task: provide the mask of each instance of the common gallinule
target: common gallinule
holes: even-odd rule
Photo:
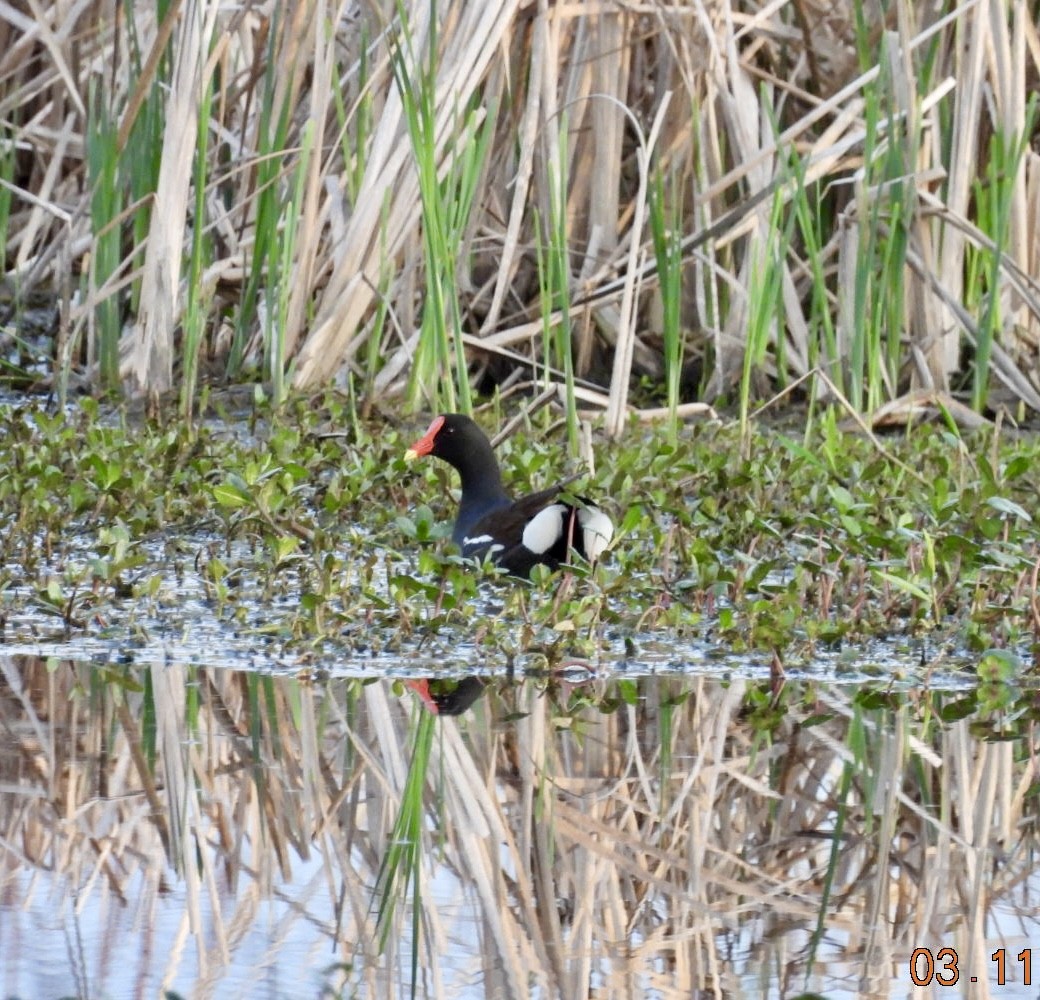
[[[458,679],[432,678],[417,680],[405,680],[405,685],[411,688],[418,694],[429,711],[435,715],[446,716],[455,716],[463,714],[484,692],[487,682],[476,675]]]
[[[575,505],[557,499],[564,490],[561,484],[514,501],[503,488],[499,466],[488,438],[474,421],[462,414],[442,414],[434,418],[424,435],[404,454],[407,461],[431,454],[451,464],[461,475],[461,498],[452,536],[466,557],[482,558],[488,556],[513,575],[528,576],[534,565],[543,564],[553,569],[566,562],[571,549],[591,563],[605,550],[613,536],[613,523],[601,509],[579,497]]]

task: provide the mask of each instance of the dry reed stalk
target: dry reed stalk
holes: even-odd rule
[[[958,154],[950,163],[944,205],[956,216],[967,217],[975,164],[978,156],[979,124],[982,113],[982,98],[985,87],[984,57],[990,30],[989,4],[978,4],[965,16],[954,39],[954,71],[959,84],[954,99],[951,141]],[[941,253],[936,272],[938,283],[955,301],[961,299],[963,290],[964,237],[955,229],[941,233]],[[956,365],[957,339],[950,334],[956,323],[947,310],[936,332],[942,349],[941,366],[944,371],[952,371]]]
[[[331,275],[318,303],[315,324],[301,348],[295,381],[301,387],[327,380],[360,346],[358,330],[379,284],[383,250],[394,259],[419,219],[419,189],[413,166],[400,97],[393,89],[388,93],[367,154],[365,174],[345,236],[347,251]],[[437,134],[439,156],[446,156],[452,136],[450,126],[453,115],[469,102],[513,16],[515,5],[511,3],[467,5],[463,16],[451,23],[451,34],[443,38],[438,90],[444,97],[438,108]],[[428,28],[426,6],[418,5],[410,11],[411,35],[416,52],[425,50]],[[390,192],[393,196],[384,228],[383,205]],[[378,71],[388,80],[389,72],[385,63]],[[394,371],[384,381],[392,381]]]
[[[305,334],[308,309],[318,277],[325,267],[319,256],[324,250],[323,195],[326,166],[321,155],[317,152],[309,157],[297,235],[297,252],[294,260],[285,331],[285,352],[287,357],[293,357]],[[316,123],[326,122],[330,117],[331,97],[334,85],[336,36],[323,37],[324,28],[330,15],[324,4],[319,4],[309,27],[313,35],[311,65],[313,75],[310,88],[309,120]]]
[[[138,392],[162,393],[173,387],[173,332],[180,319],[180,279],[186,244],[187,215],[196,142],[199,127],[198,112],[202,91],[209,83],[205,54],[214,29],[221,3],[204,0],[185,0],[185,7],[174,33],[174,65],[166,111],[166,123],[155,200],[145,254],[140,310],[123,346],[122,373]]]
[[[635,312],[637,292],[637,278],[644,268],[641,262],[646,256],[640,251],[649,182],[650,158],[659,136],[670,95],[665,95],[655,117],[646,141],[640,136],[637,157],[639,183],[632,226],[629,236],[628,265],[625,271],[626,279],[620,307],[616,342],[614,346],[614,362],[610,385],[610,399],[606,413],[606,430],[611,436],[619,437],[625,427],[627,416],[627,403],[635,338]]]

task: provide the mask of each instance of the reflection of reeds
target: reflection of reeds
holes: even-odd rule
[[[374,996],[412,980],[412,961],[429,996],[456,996],[467,981],[496,996],[586,996],[593,981],[603,996],[759,995],[766,981],[880,996],[909,979],[907,960],[914,947],[956,947],[964,967],[987,970],[996,913],[1019,903],[1032,870],[1035,762],[1014,743],[979,740],[967,719],[940,727],[931,712],[940,695],[920,697],[923,708],[863,709],[846,687],[819,688],[811,705],[788,699],[782,716],[745,683],[647,678],[637,704],[570,715],[555,696],[530,684],[484,699],[467,719],[436,719],[383,684],[325,683],[206,670],[148,669],[142,685],[135,669],[94,672],[83,665],[2,658],[0,691],[0,911],[38,906],[41,893],[72,922],[114,905],[107,922],[140,958],[134,975],[181,990],[197,980],[196,995],[230,995],[228,983],[254,982],[258,967],[295,970],[303,946],[311,969],[338,966],[329,985]],[[109,943],[83,951],[81,977],[93,994],[114,993],[121,980]],[[413,893],[376,876],[412,845],[419,850],[398,869],[416,880]],[[20,919],[10,912],[0,922],[0,952],[11,954]],[[381,948],[375,925],[381,911],[387,937]],[[313,982],[298,980],[299,995],[317,994]],[[416,745],[429,757],[410,768]]]

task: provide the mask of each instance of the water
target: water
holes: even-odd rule
[[[1036,932],[1036,693],[1027,680],[980,686],[973,656],[950,634],[899,634],[855,644],[793,643],[780,670],[767,653],[733,651],[720,638],[719,618],[690,615],[690,627],[633,627],[631,609],[608,604],[583,653],[566,652],[571,635],[536,623],[555,593],[531,591],[518,611],[513,584],[484,583],[464,615],[432,625],[433,601],[405,607],[390,586],[394,565],[363,568],[370,540],[358,535],[358,567],[343,553],[320,630],[305,619],[306,579],[291,559],[268,567],[269,551],[203,524],[134,542],[132,561],[99,534],[63,537],[61,555],[28,571],[8,563],[0,605],[0,997],[303,997],[408,996],[453,997],[792,997],[809,990],[827,996],[1036,996],[1023,981]],[[49,597],[18,583],[49,578],[58,583]],[[128,586],[91,588],[112,571]],[[953,985],[945,965],[956,953],[960,979]],[[1006,983],[991,955],[1006,949]]]
[[[657,671],[642,675],[577,672],[520,681],[493,675],[463,715],[433,717],[415,692],[384,674],[416,675],[419,664],[382,660],[368,673],[286,669],[286,664],[205,665],[201,648],[161,656],[72,658],[73,638],[60,647],[41,637],[37,652],[0,655],[0,996],[21,998],[197,996],[260,998],[409,995],[414,951],[419,996],[790,997],[809,989],[826,996],[1036,996],[1018,959],[1038,938],[1032,691],[997,709],[966,688],[887,691],[885,685],[838,683],[821,665],[818,680],[780,683],[715,655],[716,674]],[[955,950],[962,979],[951,986],[914,987],[909,962],[914,949],[942,950]],[[388,884],[384,862],[410,841],[417,851]],[[993,952],[1006,948],[1008,982],[998,987]],[[421,798],[407,792],[409,774],[419,770]],[[411,835],[398,823],[418,803]]]
[[[397,628],[385,572],[342,580],[341,589],[362,593],[367,604],[381,603],[390,608],[370,624],[346,624],[339,635],[327,627],[320,641],[298,625],[303,587],[291,569],[278,571],[276,586],[256,572],[257,555],[246,541],[229,541],[202,529],[196,533],[148,539],[135,545],[141,561],[127,577],[135,595],[103,601],[94,614],[87,600],[91,567],[104,560],[93,538],[64,538],[65,553],[49,570],[55,580],[70,572],[83,578],[74,628],[63,623],[60,612],[77,591],[65,584],[56,605],[13,583],[0,596],[3,647],[12,654],[85,660],[95,664],[192,665],[275,672],[317,669],[330,676],[424,676],[431,672],[499,674],[545,663],[544,646],[562,638],[551,630],[530,652],[527,623],[518,619],[505,643],[483,644],[473,641],[481,623],[501,618],[506,584],[486,584],[469,610],[469,618],[462,628]],[[791,679],[832,679],[848,682],[886,678],[899,687],[921,685],[951,689],[974,685],[976,657],[941,635],[913,639],[898,634],[840,646],[806,642],[789,653],[783,668]],[[607,625],[597,628],[596,655],[581,662],[593,672],[634,676],[660,673],[755,679],[771,676],[771,657],[761,652],[738,653],[712,638],[713,624],[707,621],[695,636],[678,635],[674,629],[635,630]],[[248,567],[222,600],[206,571],[206,561],[213,556],[232,567]],[[48,577],[46,564],[27,575],[8,565],[11,579]],[[617,608],[621,621],[631,617],[624,608]],[[343,616],[358,619],[356,607]]]

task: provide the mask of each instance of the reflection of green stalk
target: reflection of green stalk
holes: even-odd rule
[[[155,702],[155,693],[152,672],[145,669],[142,674],[141,738],[141,750],[150,772],[154,775],[157,759],[157,720]]]
[[[401,800],[400,810],[394,824],[387,850],[377,876],[375,892],[378,898],[377,929],[380,954],[384,953],[392,928],[392,920],[400,887],[400,896],[405,897],[411,882],[412,928],[412,990],[414,995],[418,979],[418,964],[421,923],[421,889],[420,870],[424,809],[423,793],[426,781],[436,717],[425,711],[421,711],[416,725],[411,762]]]
[[[843,769],[838,791],[838,800],[834,812],[833,833],[831,839],[831,850],[824,876],[818,911],[817,925],[810,941],[807,953],[806,973],[807,977],[811,974],[817,951],[828,929],[829,903],[832,894],[838,863],[846,846],[843,835],[848,811],[849,798],[855,780],[864,776],[867,767],[856,768],[852,763],[846,763]],[[851,741],[853,728],[858,728],[855,719],[850,724],[849,737]]]

